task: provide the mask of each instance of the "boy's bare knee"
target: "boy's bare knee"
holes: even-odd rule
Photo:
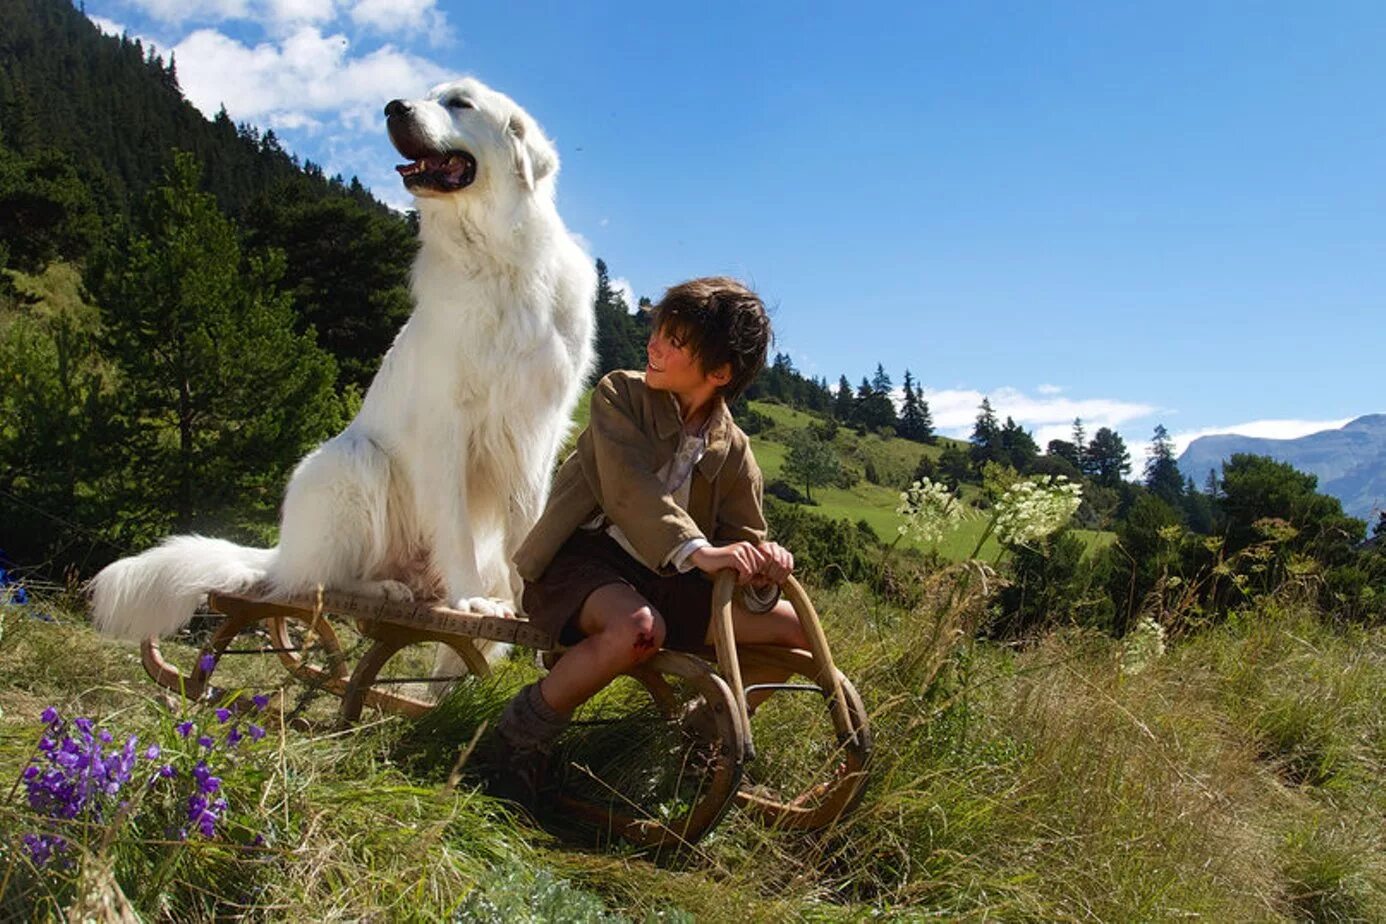
[[[663,645],[666,632],[664,622],[660,614],[651,607],[645,606],[632,615],[630,629],[632,638],[630,642],[632,654],[638,663],[651,658]]]
[[[665,624],[660,614],[651,607],[646,605],[610,620],[602,636],[616,658],[633,664],[642,662],[653,656],[662,646],[665,638]]]

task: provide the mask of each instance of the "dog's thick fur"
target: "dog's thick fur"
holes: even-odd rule
[[[435,88],[425,99],[392,102],[387,110],[392,140],[411,161],[463,151],[473,159],[470,186],[408,182],[417,195],[421,245],[410,279],[415,311],[392,344],[351,425],[300,461],[286,489],[278,547],[262,551],[203,536],[174,536],[155,548],[106,567],[91,583],[94,623],[106,633],[131,638],[173,632],[185,623],[207,591],[236,592],[257,586],[275,594],[296,594],[321,586],[394,597],[444,597],[459,607],[494,615],[510,610],[520,585],[510,558],[542,511],[556,454],[569,428],[571,412],[591,367],[596,277],[592,262],[562,224],[553,201],[558,154],[533,120],[509,98],[469,78]]]

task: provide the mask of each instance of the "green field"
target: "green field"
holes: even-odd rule
[[[923,445],[896,438],[884,438],[875,434],[859,435],[845,427],[839,427],[833,442],[840,457],[853,467],[858,460],[871,459],[881,480],[901,486],[889,487],[860,480],[850,488],[815,487],[812,496],[817,505],[810,508],[815,514],[833,519],[845,518],[852,522],[864,521],[887,543],[895,539],[900,519],[896,511],[900,501],[900,492],[911,477],[921,456],[938,457],[949,440],[943,437],[937,445]],[[753,450],[767,482],[782,478],[787,435],[816,421],[813,416],[778,404],[751,402],[751,408],[771,418],[775,425],[766,432],[751,436]],[[979,511],[936,544],[903,540],[901,545],[939,553],[942,557],[957,561],[972,555],[988,523],[987,517]],[[1072,532],[1086,543],[1090,552],[1106,547],[1115,536],[1109,532],[1076,529]],[[984,560],[995,560],[1002,548],[989,537],[977,555]],[[962,496],[971,501],[976,495],[976,490],[966,485]]]

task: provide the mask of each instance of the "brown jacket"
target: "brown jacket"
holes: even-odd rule
[[[572,532],[601,512],[617,525],[646,562],[664,562],[673,551],[691,538],[704,537],[716,545],[737,541],[763,542],[767,534],[762,507],[762,476],[752,454],[747,436],[734,422],[724,401],[718,397],[707,426],[705,453],[691,476],[688,511],[677,506],[656,473],[676,454],[682,425],[675,395],[646,387],[643,373],[615,371],[602,378],[592,393],[590,422],[577,441],[576,449],[559,469],[547,504],[537,523],[514,556],[520,574],[525,580],[537,580]]]

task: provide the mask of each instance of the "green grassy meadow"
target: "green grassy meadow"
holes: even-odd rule
[[[1120,671],[1122,643],[1091,633],[1063,630],[1022,649],[969,639],[980,601],[943,574],[917,608],[886,607],[852,584],[814,592],[843,671],[855,680],[870,713],[876,748],[868,791],[859,811],[820,833],[767,830],[735,809],[693,852],[656,862],[630,847],[576,845],[531,827],[485,793],[464,765],[455,787],[448,780],[461,746],[535,670],[528,657],[504,661],[492,681],[465,681],[427,717],[414,721],[372,714],[351,730],[333,722],[334,698],[291,685],[269,706],[267,737],[221,770],[230,823],[216,840],[174,841],[139,813],[90,834],[88,853],[67,879],[27,869],[12,840],[34,823],[14,791],[0,806],[0,919],[59,919],[66,909],[130,904],[131,920],[647,921],[698,920],[1368,921],[1386,919],[1386,630],[1339,626],[1290,599],[1268,598],[1219,627],[1176,641],[1135,676]],[[0,772],[14,781],[34,752],[45,705],[179,748],[170,726],[181,717],[215,728],[209,709],[172,701],[142,675],[135,646],[99,638],[60,599],[37,602],[56,622],[34,620],[24,607],[6,606],[0,654]],[[757,741],[771,766],[805,744],[787,712],[756,718]],[[287,678],[272,659],[241,658],[219,670],[219,679],[266,692]],[[192,650],[171,643],[168,656],[188,660]]]

